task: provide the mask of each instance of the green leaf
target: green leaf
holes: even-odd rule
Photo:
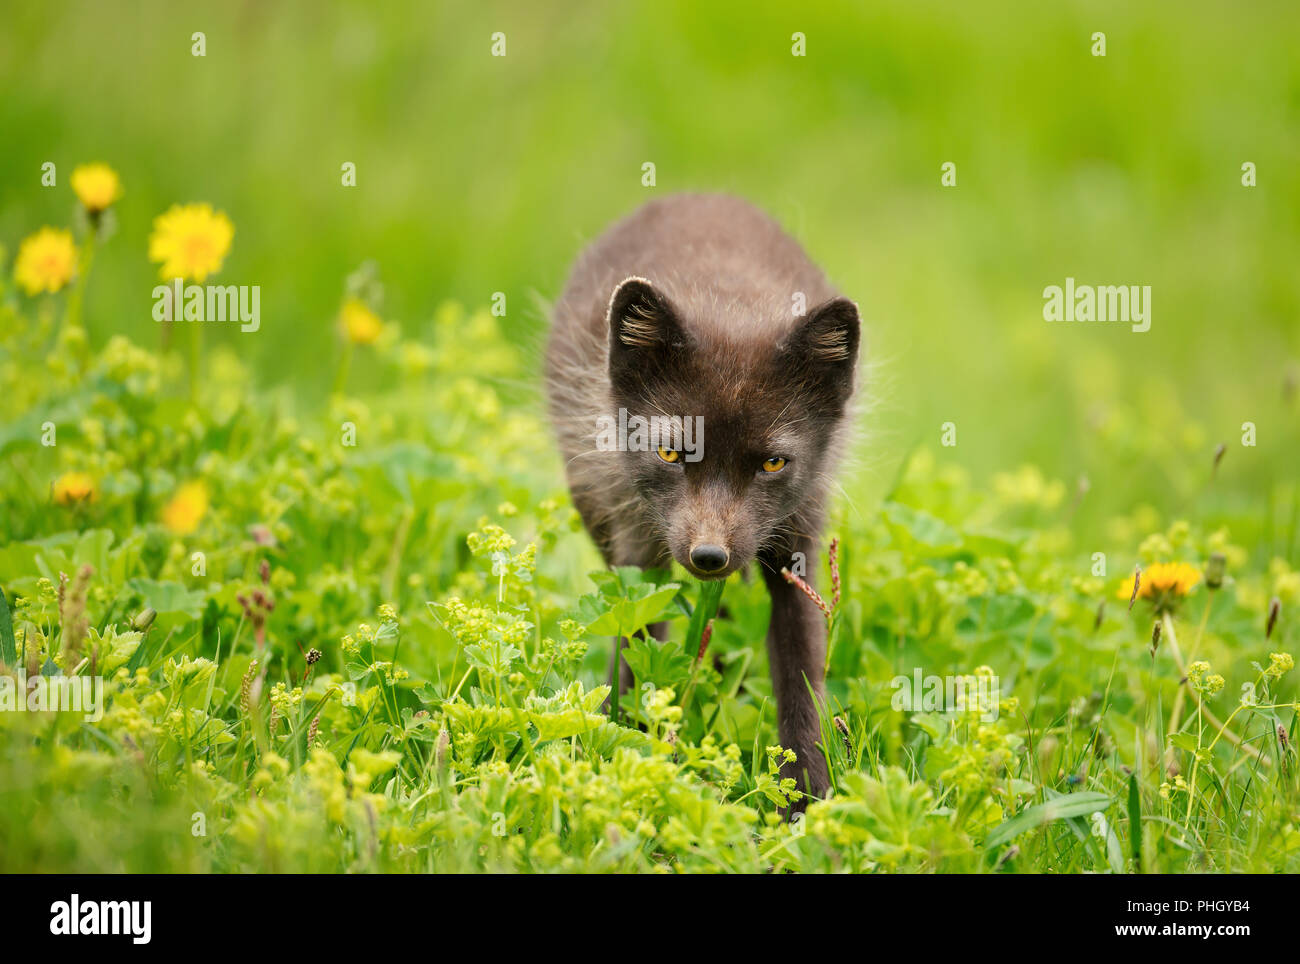
[[[915,713],[910,716],[910,722],[928,735],[932,740],[937,741],[941,740],[948,727],[942,717],[933,713]]]
[[[522,655],[519,649],[501,639],[499,633],[494,631],[489,634],[489,638],[478,644],[472,644],[465,647],[464,651],[467,661],[476,669],[496,677],[505,677],[510,671],[510,667]]]
[[[113,532],[107,529],[92,529],[78,535],[74,541],[69,542],[61,536],[42,542],[48,546],[37,558],[37,564],[43,575],[57,583],[59,571],[64,571],[71,575],[82,565],[89,564],[102,577],[109,569],[109,550],[115,538]]]
[[[1130,774],[1128,792],[1128,812],[1130,828],[1130,838],[1131,850],[1137,871],[1141,873],[1142,861],[1141,853],[1142,839],[1140,794],[1135,772],[1134,774]]]
[[[700,583],[699,602],[691,613],[687,634],[685,649],[692,659],[698,651],[704,629],[710,620],[714,618],[718,610],[725,585],[725,580],[714,580]]]
[[[643,732],[605,720],[598,726],[591,728],[578,736],[585,754],[594,758],[611,758],[617,749],[626,747],[645,752],[650,746],[650,738]]]
[[[11,616],[4,591],[0,589],[0,662],[10,667],[17,666],[17,653],[16,640],[12,625]]]
[[[942,520],[921,510],[898,503],[888,502],[882,508],[882,515],[894,539],[901,549],[912,554],[924,556],[947,556],[961,549],[962,539],[958,532]]]
[[[601,726],[606,722],[605,717],[598,712],[610,688],[606,686],[599,686],[587,693],[580,681],[573,681],[564,692],[545,698],[534,695],[528,697],[524,707],[528,720],[538,731],[538,743],[575,736]]]
[[[643,573],[634,567],[621,567],[615,570],[593,572],[591,577],[598,587],[597,592],[585,595],[580,599],[577,618],[586,625],[589,633],[600,635],[630,635],[656,621],[677,616],[672,602],[680,587],[677,583],[656,584],[642,579]]]
[[[685,680],[690,671],[691,659],[676,641],[659,642],[653,638],[633,637],[624,650],[624,658],[639,682],[653,682],[658,688],[675,687]]]
[[[132,578],[127,582],[128,587],[143,597],[145,606],[153,608],[157,612],[159,621],[194,620],[199,618],[206,597],[203,592],[189,589],[179,582],[173,581],[160,581],[144,578]]]
[[[588,714],[577,708],[570,707],[564,709],[545,712],[528,712],[527,718],[538,731],[537,743],[567,738],[585,732],[601,725],[605,722],[605,716],[598,714]]]
[[[131,631],[118,635],[115,625],[106,627],[103,637],[93,625],[87,630],[87,650],[95,653],[95,668],[98,675],[106,676],[128,663],[143,638],[141,632]]]
[[[1001,824],[988,834],[985,840],[985,848],[992,849],[1010,841],[1021,834],[1040,826],[1057,820],[1083,816],[1105,809],[1112,803],[1109,795],[1098,792],[1085,792],[1061,796],[1028,808]]]

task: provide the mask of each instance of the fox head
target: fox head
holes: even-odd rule
[[[660,288],[643,278],[628,278],[615,288],[608,306],[608,371],[614,405],[647,420],[657,417],[699,425],[694,451],[684,451],[678,436],[652,437],[646,449],[620,452],[624,470],[656,533],[678,562],[699,578],[720,579],[749,564],[763,549],[778,549],[816,514],[829,470],[829,455],[854,390],[860,331],[858,307],[845,297],[831,298],[798,318],[741,316],[716,319],[725,323],[695,323]]]

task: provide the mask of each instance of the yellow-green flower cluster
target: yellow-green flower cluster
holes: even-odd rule
[[[1269,666],[1265,669],[1265,675],[1272,679],[1279,679],[1283,675],[1294,667],[1294,662],[1293,657],[1288,653],[1283,652],[1279,653],[1271,653]]]
[[[1224,688],[1225,682],[1224,677],[1210,672],[1211,668],[1209,663],[1203,660],[1196,660],[1187,667],[1187,677],[1194,690],[1206,697],[1214,696]]]

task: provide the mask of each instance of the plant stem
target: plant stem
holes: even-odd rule
[[[623,629],[621,621],[618,627],[618,634],[615,639],[615,652],[611,684],[610,709],[610,720],[615,723],[619,722],[620,716],[621,674],[623,660],[622,651],[624,643]]]
[[[97,228],[92,225],[88,232],[82,249],[77,279],[76,283],[68,299],[65,317],[65,327],[70,328],[80,324],[85,288],[93,261],[95,251],[97,235]]]
[[[1185,829],[1189,826],[1192,809],[1195,797],[1196,781],[1200,753],[1203,740],[1204,724],[1203,714],[1204,710],[1204,700],[1198,693],[1197,700],[1197,713],[1198,727],[1197,750],[1194,755],[1191,776],[1188,785],[1188,802],[1184,825]]]
[[[1180,687],[1176,695],[1175,702],[1170,717],[1168,732],[1170,738],[1177,732],[1187,691]],[[1213,593],[1209,592],[1194,642],[1189,654],[1189,660],[1194,660],[1199,648],[1208,620]],[[1165,763],[1166,773],[1174,762],[1174,748],[1171,743],[1166,746]]]
[[[1220,736],[1227,738],[1230,743],[1259,760],[1266,766],[1272,766],[1271,758],[1243,740],[1219,721],[1206,706],[1202,710],[1206,722],[1220,730]],[[1178,671],[1180,679],[1190,692],[1195,692],[1187,675],[1171,617],[1167,613],[1162,616],[1164,633],[1168,638]],[[1242,707],[1240,705],[1228,718],[1229,722]]]
[[[353,349],[351,340],[345,340],[344,347],[337,371],[333,388],[333,393],[337,396],[343,396],[348,376]]]
[[[187,323],[189,343],[190,399],[192,404],[197,405],[199,400],[199,371],[201,348],[201,332],[199,323],[191,321]]]

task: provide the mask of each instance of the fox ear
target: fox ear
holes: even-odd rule
[[[619,284],[612,294],[608,308],[610,373],[616,380],[625,375],[650,372],[671,353],[684,345],[685,337],[678,323],[676,312],[666,297],[647,280],[639,277],[629,277]]]
[[[837,297],[813,308],[804,321],[791,332],[783,345],[786,356],[799,372],[813,382],[829,389],[840,403],[845,402],[852,391],[860,340],[860,319],[857,305],[847,298]]]

